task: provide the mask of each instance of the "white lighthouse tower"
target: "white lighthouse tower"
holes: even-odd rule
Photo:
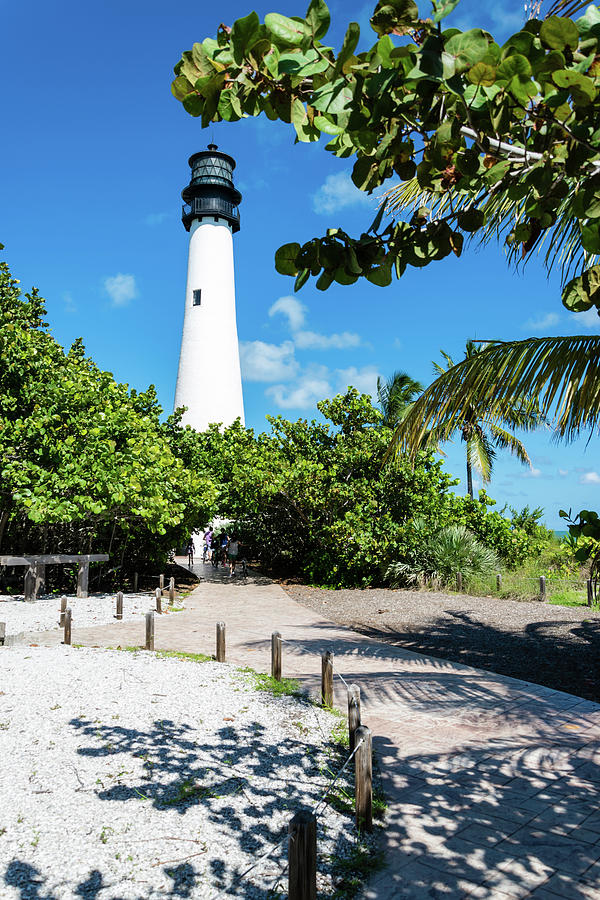
[[[175,398],[175,408],[187,406],[182,422],[201,432],[211,423],[230,425],[238,416],[244,425],[244,412],[236,320],[233,250],[233,236],[240,228],[238,207],[242,196],[233,183],[234,158],[218,150],[216,144],[209,144],[208,149],[190,156],[191,180],[181,193],[184,203],[182,221],[190,235],[184,321]]]

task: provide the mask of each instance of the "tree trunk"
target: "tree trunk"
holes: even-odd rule
[[[473,499],[473,492],[472,473],[472,469],[471,464],[469,459],[467,457],[467,487],[468,493],[471,499]]]

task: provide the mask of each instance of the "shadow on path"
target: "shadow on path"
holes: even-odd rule
[[[522,631],[505,631],[480,622],[469,614],[450,609],[445,611],[445,617],[419,628],[410,626],[403,630],[353,623],[353,628],[366,636],[416,652],[441,658],[546,686],[556,690],[565,691],[600,703],[600,683],[598,677],[600,666],[600,621],[594,618],[580,622],[565,620],[542,620],[531,623]],[[558,630],[558,626],[569,628],[567,633]]]

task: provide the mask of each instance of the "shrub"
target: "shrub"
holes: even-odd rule
[[[490,548],[485,546],[464,525],[450,525],[428,534],[426,524],[421,520],[412,523],[413,532],[421,536],[420,550],[408,560],[401,560],[390,565],[385,574],[385,578],[394,586],[413,584],[419,576],[431,576],[447,581],[457,572],[461,572],[465,578],[488,574],[498,569],[499,563],[496,553]]]

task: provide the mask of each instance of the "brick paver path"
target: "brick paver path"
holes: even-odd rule
[[[214,576],[212,568],[199,566],[197,571],[210,576],[188,597],[186,612],[155,618],[155,648],[214,653],[216,621],[227,623],[227,660],[263,671],[270,670],[270,632],[278,629],[284,638],[283,675],[298,677],[314,693],[320,688],[320,652],[333,648],[337,673],[361,687],[363,721],[373,732],[389,806],[385,835],[388,865],[369,882],[363,900],[391,900],[397,898],[489,898],[493,900],[528,897],[544,900],[600,898],[600,705],[551,689],[415,653],[369,639],[324,619],[293,601],[277,584],[253,576],[244,582]],[[81,630],[73,623],[73,642],[89,645],[120,646],[143,644],[145,623],[141,620]],[[346,709],[345,683],[335,677],[335,704]],[[60,632],[49,632],[29,638],[40,644],[59,643]]]

